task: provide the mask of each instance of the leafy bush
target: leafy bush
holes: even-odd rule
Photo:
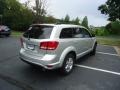
[[[104,28],[98,28],[94,30],[93,29],[93,33],[98,36],[105,36],[110,34],[108,30]]]
[[[114,21],[116,22],[112,22],[111,25],[112,33],[115,34],[119,34],[120,36],[120,21]]]
[[[113,21],[115,22],[110,22],[110,23],[106,25],[106,29],[111,33],[109,34],[113,34],[117,35],[115,34],[120,35],[120,21]]]

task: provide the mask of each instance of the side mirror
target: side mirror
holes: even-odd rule
[[[95,34],[92,34],[92,37],[95,37]]]

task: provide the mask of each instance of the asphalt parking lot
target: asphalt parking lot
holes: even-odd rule
[[[71,74],[67,76],[62,76],[56,71],[47,71],[43,72],[42,70],[38,68],[34,68],[27,64],[23,62],[19,59],[19,53],[20,45],[19,38],[11,37],[8,38],[4,37],[5,38],[0,38],[0,90],[120,90],[120,56],[118,56],[114,48],[110,46],[106,46],[98,45],[96,55],[94,56],[87,55],[82,58],[79,59],[75,66],[75,68]]]

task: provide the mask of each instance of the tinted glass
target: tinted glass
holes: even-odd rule
[[[51,33],[53,29],[53,26],[45,26],[39,25],[35,25],[33,26],[32,26],[25,32],[23,36],[27,38],[41,39],[46,39],[50,38]]]
[[[62,30],[60,36],[60,38],[72,38],[73,34],[72,33],[73,29],[71,28],[65,28],[63,29]]]
[[[86,29],[82,28],[81,29],[84,36],[84,38],[90,38],[92,36],[90,34]]]
[[[83,34],[81,29],[79,28],[74,28],[73,31],[73,37],[76,38],[83,38],[84,36],[84,34]]]

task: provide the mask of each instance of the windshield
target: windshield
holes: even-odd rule
[[[22,35],[27,38],[41,39],[46,39],[50,38],[51,33],[53,29],[53,26],[49,26],[39,25],[33,25],[35,26],[30,26],[28,30]]]

